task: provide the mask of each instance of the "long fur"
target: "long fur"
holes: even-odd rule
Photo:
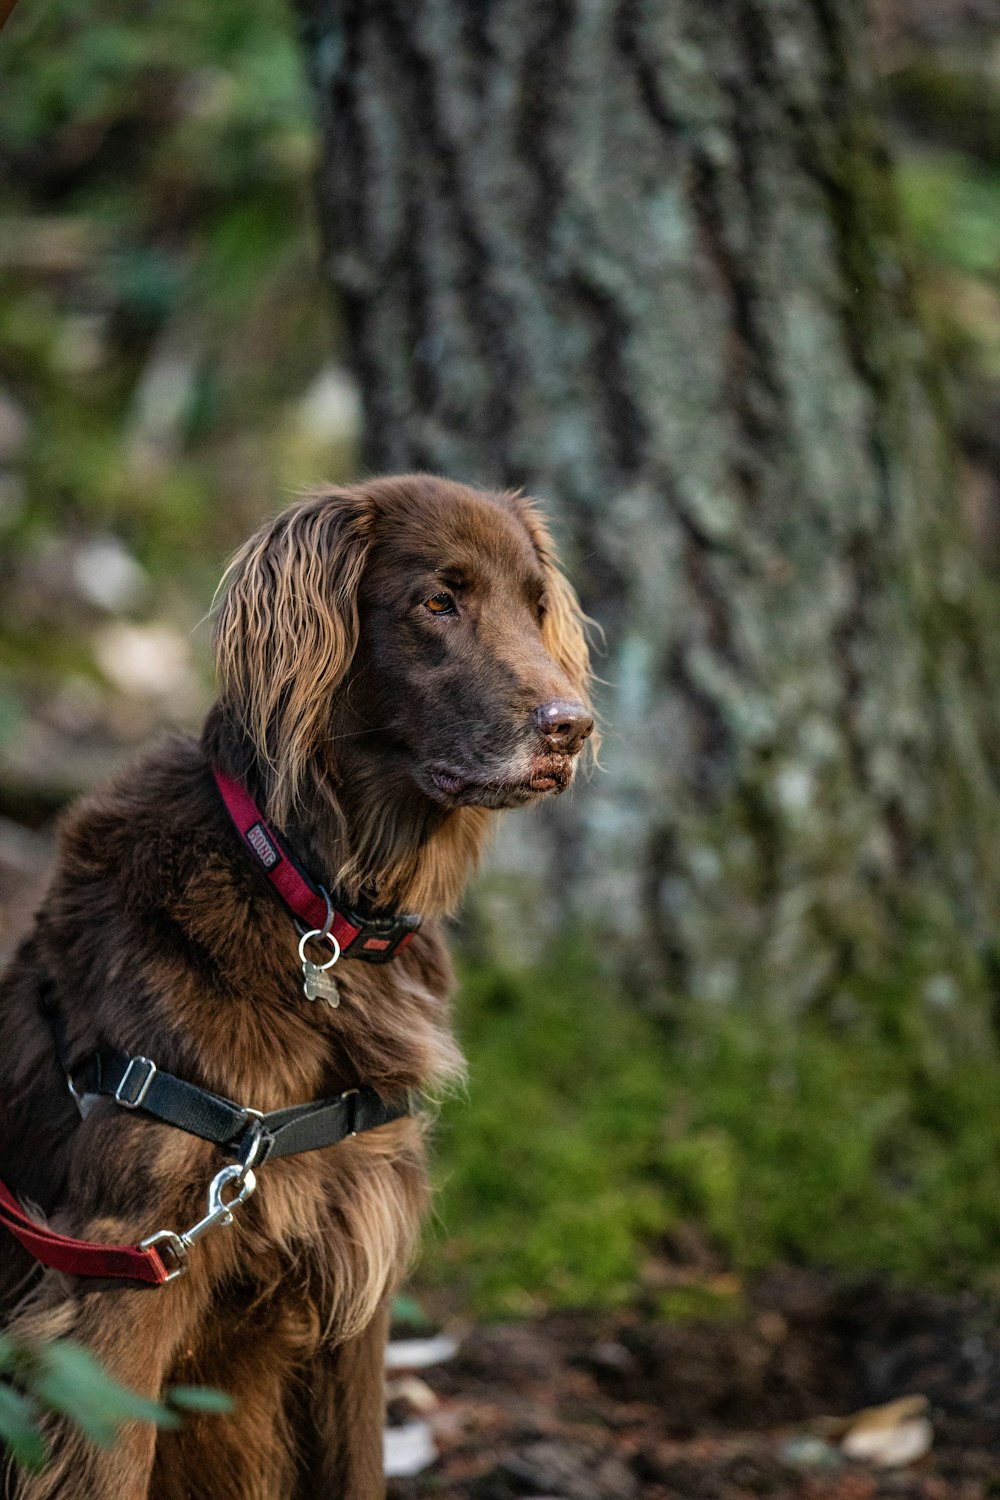
[[[538,510],[522,497],[483,494],[427,476],[408,476],[310,495],[261,529],[236,555],[223,580],[215,634],[219,695],[199,742],[175,736],[75,808],[64,822],[54,881],[1,987],[0,1175],[64,1233],[129,1244],[162,1227],[184,1228],[203,1214],[207,1184],[225,1158],[207,1143],[101,1100],[81,1122],[67,1092],[41,999],[54,997],[73,1060],[106,1042],[213,1091],[265,1111],[368,1083],[387,1096],[453,1087],[464,1066],[448,1022],[452,971],[435,917],[454,908],[513,771],[533,764],[531,704],[574,696],[585,706],[589,679],[581,616]],[[0,1301],[9,1329],[26,1338],[74,1337],[89,1347],[116,1377],[153,1398],[171,1381],[202,1382],[232,1390],[238,1407],[231,1418],[194,1418],[177,1434],[129,1423],[113,1451],[96,1449],[65,1421],[52,1424],[53,1464],[40,1476],[9,1473],[7,1490],[22,1500],[313,1500],[375,1500],[381,1493],[381,1372],[386,1300],[412,1256],[427,1198],[423,1119],[406,1118],[336,1147],[268,1163],[237,1222],[197,1245],[186,1277],[155,1291],[44,1274],[9,1236],[0,1235]],[[336,971],[343,1000],[334,1012],[303,1001],[293,924],[235,836],[210,774],[213,762],[241,779],[307,864],[347,898],[420,910],[426,921],[405,953],[383,968],[346,960]],[[432,569],[457,554],[486,581],[479,625],[456,650],[406,591],[414,566]],[[428,793],[427,766],[464,756],[483,782],[465,806]],[[573,748],[542,755],[541,770],[567,785]]]
[[[357,595],[370,541],[372,508],[360,494],[327,492],[309,499],[251,537],[233,557],[220,584],[221,603],[214,628],[216,673],[221,696],[272,772],[268,812],[283,827],[301,803],[307,766],[314,762],[330,698],[343,679],[354,656],[358,634]]]

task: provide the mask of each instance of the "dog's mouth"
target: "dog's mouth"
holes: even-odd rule
[[[572,780],[574,768],[573,757],[567,754],[548,754],[533,758],[520,776],[499,771],[492,776],[469,772],[446,765],[433,765],[426,770],[426,788],[433,797],[450,807],[465,806],[479,806],[498,809],[520,806],[550,793],[557,794],[565,790]]]

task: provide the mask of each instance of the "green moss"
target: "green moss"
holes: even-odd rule
[[[652,1019],[642,1016],[594,970],[572,957],[552,969],[517,977],[474,970],[466,974],[458,1017],[471,1068],[469,1095],[445,1104],[437,1136],[438,1209],[421,1273],[427,1281],[459,1287],[482,1313],[509,1313],[540,1305],[613,1304],[636,1294],[643,1263],[669,1230],[680,1222],[696,1223],[741,1274],[781,1260],[887,1272],[902,1280],[951,1284],[994,1281],[1000,1217],[1000,1064],[993,1054],[949,1061],[929,1046],[920,995],[909,993],[910,1025],[899,1023],[901,985],[878,1006],[866,995],[868,1022],[845,1033],[816,1021],[793,1032],[736,1014],[692,1023],[682,1043],[668,1041]],[[664,1314],[678,1316],[690,1288],[665,1294]]]
[[[613,1299],[628,1292],[634,1279],[636,1243],[668,1228],[673,1208],[655,1181],[661,1145],[663,1082],[659,1052],[649,1047],[649,1028],[640,1016],[610,996],[591,974],[570,962],[555,973],[524,979],[478,971],[465,975],[461,1024],[470,1055],[470,1096],[445,1105],[439,1130],[439,1211],[426,1268],[432,1277],[450,1278],[457,1268],[482,1306],[517,1311],[527,1294],[558,1303]]]
[[[941,152],[911,153],[900,167],[898,181],[905,218],[917,248],[933,262],[961,273],[984,276],[1000,276],[1000,174],[977,166],[963,158]]]
[[[692,1321],[716,1321],[741,1318],[746,1312],[746,1303],[741,1293],[740,1282],[734,1279],[728,1284],[721,1277],[714,1282],[698,1283],[670,1288],[657,1296],[655,1303],[656,1314],[662,1319],[670,1322]]]

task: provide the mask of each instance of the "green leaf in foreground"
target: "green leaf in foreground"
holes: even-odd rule
[[[393,1298],[391,1308],[392,1322],[399,1324],[404,1324],[414,1328],[423,1328],[431,1326],[431,1321],[418,1302],[412,1295],[400,1294]]]
[[[30,1469],[39,1469],[47,1458],[47,1449],[38,1427],[38,1409],[30,1398],[6,1384],[0,1384],[0,1441],[8,1446],[18,1462]]]
[[[32,1385],[36,1396],[47,1406],[70,1417],[93,1441],[106,1446],[113,1443],[119,1424],[129,1420],[146,1420],[162,1427],[179,1426],[180,1418],[156,1402],[143,1397],[114,1381],[88,1351],[76,1345],[59,1341],[39,1349],[36,1354],[37,1370]]]
[[[170,1387],[165,1391],[165,1400],[168,1406],[191,1412],[226,1414],[233,1410],[235,1404],[232,1398],[225,1392],[211,1388],[183,1385]]]
[[[192,1386],[168,1387],[162,1403],[144,1397],[113,1380],[89,1351],[71,1342],[55,1341],[47,1344],[23,1343],[6,1335],[0,1335],[0,1371],[8,1378],[0,1383],[0,1445],[6,1444],[19,1464],[34,1471],[44,1466],[49,1452],[41,1427],[47,1413],[63,1416],[95,1443],[105,1447],[113,1445],[123,1422],[148,1421],[159,1427],[175,1428],[181,1425],[183,1412],[226,1414],[234,1408],[233,1400],[222,1391]]]

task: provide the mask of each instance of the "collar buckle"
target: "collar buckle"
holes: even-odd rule
[[[391,961],[410,940],[421,924],[421,916],[411,913],[397,913],[384,916],[367,916],[352,910],[345,910],[342,915],[350,925],[358,929],[354,938],[346,945],[342,944],[343,956],[378,964]]]

